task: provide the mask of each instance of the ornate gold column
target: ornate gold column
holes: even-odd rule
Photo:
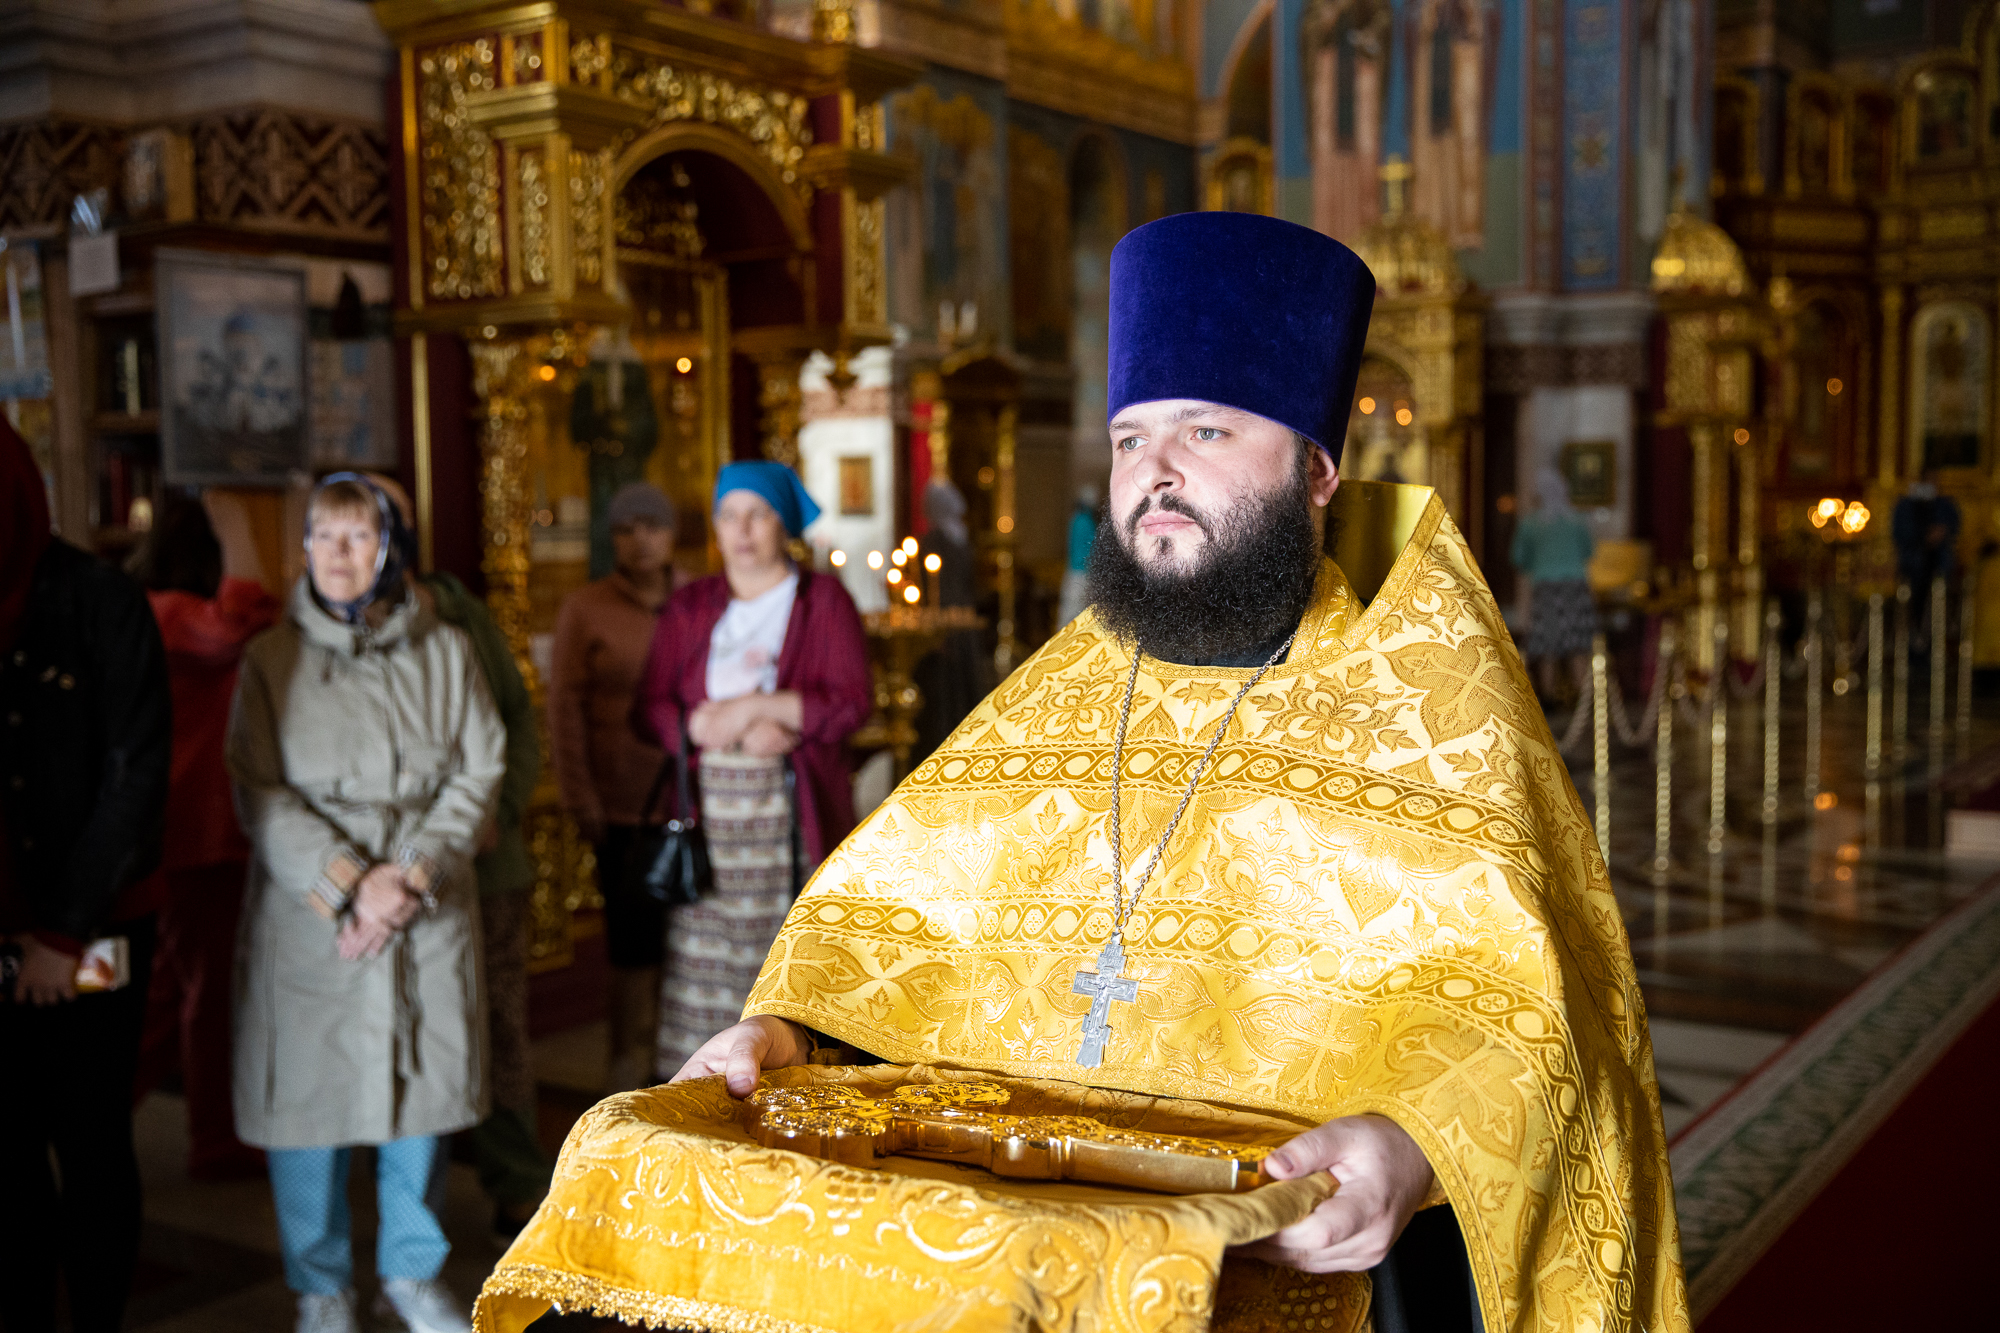
[[[1680,207],[1669,218],[1652,266],[1654,288],[1667,323],[1666,403],[1657,424],[1686,429],[1691,452],[1691,509],[1690,554],[1698,595],[1688,650],[1692,663],[1709,673],[1718,668],[1715,628],[1728,614],[1724,599],[1735,599],[1735,654],[1753,654],[1761,631],[1761,571],[1756,540],[1758,456],[1751,423],[1753,357],[1760,326],[1751,304],[1754,296],[1740,252],[1726,232]],[[1734,470],[1744,484],[1738,543],[1730,544],[1729,480]]]
[[[540,698],[540,683],[529,654],[529,566],[530,492],[526,477],[529,356],[522,338],[478,337],[468,343],[474,371],[474,391],[483,407],[481,501],[485,546],[482,563],[488,586],[487,603],[495,621],[505,637],[532,695]]]
[[[1879,486],[1887,493],[1895,490],[1902,470],[1900,460],[1903,435],[1901,417],[1903,397],[1901,351],[1903,338],[1903,291],[1898,285],[1883,288],[1881,299],[1882,321],[1881,340],[1880,408],[1877,448],[1877,478]]]
[[[1412,170],[1397,159],[1380,169],[1389,200],[1384,218],[1370,227],[1355,249],[1378,280],[1375,309],[1366,350],[1405,370],[1410,377],[1415,417],[1425,430],[1429,452],[1428,481],[1477,550],[1484,507],[1481,461],[1468,456],[1474,428],[1483,411],[1484,298],[1470,286],[1446,237],[1404,207],[1404,190]]]
[[[996,670],[1004,679],[1022,659],[1017,619],[1016,529],[1016,453],[1018,408],[1010,403],[1000,409],[997,425],[995,479],[995,560],[998,601],[997,641],[994,657]]]
[[[402,187],[397,224],[406,264],[398,332],[462,336],[470,346],[482,436],[481,510],[490,608],[538,700],[542,687],[529,656],[531,507],[539,478],[525,475],[547,428],[560,421],[589,330],[627,317],[615,274],[617,182],[685,130],[737,164],[801,220],[790,223],[802,299],[800,324],[758,330],[703,355],[704,409],[726,413],[729,351],[742,352],[760,364],[765,453],[797,462],[798,370],[809,350],[823,348],[837,358],[889,337],[882,295],[881,195],[912,173],[907,162],[883,154],[881,97],[922,73],[916,61],[853,46],[853,0],[816,0],[818,42],[789,41],[750,23],[719,22],[708,5],[680,7],[586,0],[451,0],[376,0],[374,16],[398,46]],[[534,955],[546,965],[568,952],[568,913],[588,890],[588,859],[546,778],[524,821],[536,867]],[[841,301],[814,300],[814,261],[836,258],[843,269]],[[842,212],[838,237],[811,224],[823,193],[834,191]],[[705,313],[721,304],[720,275],[702,296]],[[842,122],[838,135],[818,133],[836,101]],[[726,428],[703,432],[726,449]],[[436,503],[466,502],[443,487]]]
[[[758,357],[761,452],[765,458],[783,463],[796,470],[801,463],[798,438],[801,423],[802,397],[799,381],[806,354],[796,350],[784,349],[763,352]]]

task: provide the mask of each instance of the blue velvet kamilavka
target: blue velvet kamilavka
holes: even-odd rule
[[[1170,216],[1133,230],[1116,247],[1111,258],[1108,397],[1108,421],[1133,404],[1179,398],[1206,400],[1256,413],[1306,435],[1339,461],[1377,284],[1355,252],[1319,232],[1279,219],[1244,213],[1204,212]]]

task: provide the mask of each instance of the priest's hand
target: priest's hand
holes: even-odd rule
[[[1418,1144],[1395,1122],[1375,1114],[1340,1118],[1297,1136],[1265,1160],[1265,1173],[1281,1181],[1328,1170],[1340,1183],[1339,1192],[1302,1220],[1261,1242],[1241,1248],[1244,1254],[1305,1272],[1363,1271],[1380,1263],[1433,1186],[1433,1171]]]
[[[668,1082],[673,1083],[716,1074],[724,1075],[727,1091],[736,1098],[747,1097],[756,1087],[761,1071],[806,1063],[812,1048],[801,1027],[793,1022],[770,1016],[755,1016],[720,1032],[703,1044]]]

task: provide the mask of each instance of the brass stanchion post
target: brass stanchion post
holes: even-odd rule
[[[1823,647],[1821,639],[1823,604],[1821,591],[1815,587],[1808,596],[1806,634],[1802,647],[1805,657],[1805,683],[1804,798],[1809,808],[1815,808],[1820,787],[1822,756],[1822,739]]]
[[[1762,873],[1762,902],[1767,915],[1776,911],[1776,857],[1779,809],[1782,666],[1779,639],[1781,616],[1777,601],[1771,598],[1766,604],[1764,623],[1763,666],[1764,670],[1763,729],[1763,786],[1761,812],[1763,838]]]
[[[1601,853],[1608,863],[1610,858],[1610,794],[1608,681],[1606,640],[1602,631],[1593,635],[1591,661],[1593,724],[1593,785],[1595,830]]]
[[[1655,785],[1655,853],[1652,866],[1655,895],[1655,939],[1663,941],[1669,921],[1668,885],[1671,871],[1672,787],[1674,717],[1677,704],[1673,674],[1677,649],[1677,635],[1675,621],[1670,616],[1662,621],[1655,671],[1660,674],[1657,687],[1660,700],[1656,722]]]
[[[1901,761],[1907,754],[1909,715],[1910,655],[1911,649],[1909,615],[1913,592],[1907,583],[1897,585],[1895,593],[1896,604],[1893,637],[1891,717],[1889,727],[1889,754],[1892,761]]]
[[[1710,793],[1707,849],[1712,857],[1722,853],[1726,827],[1726,799],[1728,720],[1728,628],[1726,618],[1718,617],[1712,623],[1713,661],[1715,665],[1710,677],[1709,689]]]
[[[1930,647],[1928,706],[1926,807],[1927,819],[1927,847],[1942,847],[1944,830],[1944,802],[1940,784],[1943,773],[1947,706],[1948,664],[1947,588],[1944,577],[1933,577],[1929,591]]]
[[[1969,755],[1971,732],[1975,641],[1976,570],[1966,572],[1961,591],[1959,633],[1956,734],[1956,758],[1963,762]]]
[[[1882,735],[1883,674],[1885,642],[1884,623],[1886,598],[1880,593],[1873,593],[1868,601],[1868,655],[1864,766],[1866,811],[1864,829],[1865,839],[1871,848],[1879,846],[1881,837],[1880,780],[1883,754]]]
[[[1727,825],[1728,709],[1729,684],[1728,623],[1726,616],[1718,616],[1712,624],[1712,671],[1709,684],[1710,730],[1710,791],[1707,848],[1709,855],[1709,915],[1711,928],[1720,926],[1723,916],[1723,851]]]
[[[1934,763],[1941,762],[1941,752],[1945,729],[1946,708],[1948,639],[1946,581],[1942,576],[1932,579],[1930,594],[1930,666],[1929,733]]]

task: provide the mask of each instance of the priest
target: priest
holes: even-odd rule
[[[1269,1160],[1280,1180],[1329,1171],[1339,1192],[1243,1256],[1312,1273],[1367,1273],[1374,1329],[1679,1332],[1688,1325],[1651,1049],[1624,929],[1598,847],[1488,588],[1442,503],[1428,490],[1351,483],[1342,495],[1338,464],[1373,300],[1374,280],[1350,250],[1315,232],[1264,216],[1200,212],[1139,227],[1113,252],[1109,369],[1109,508],[1088,568],[1092,607],[1023,665],[828,858],[790,915],[739,1023],[704,1044],[676,1077],[720,1075],[739,1098],[766,1072],[841,1046],[872,1062],[924,1063],[1206,1101],[1315,1123]]]

